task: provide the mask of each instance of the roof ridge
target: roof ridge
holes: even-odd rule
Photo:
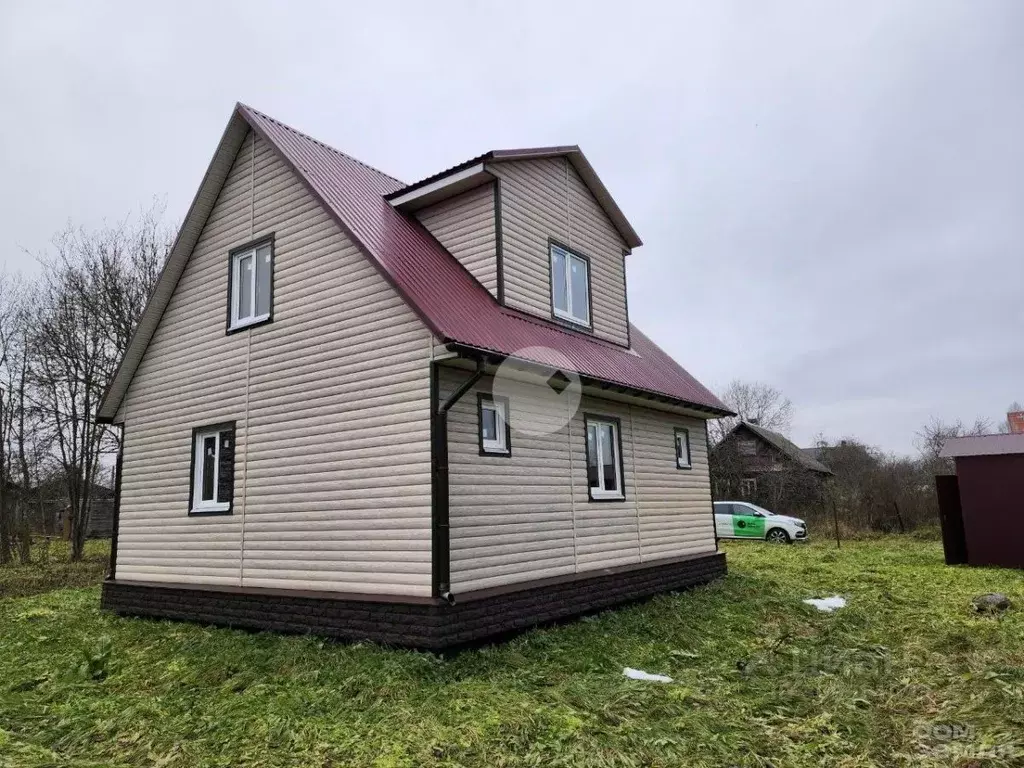
[[[295,134],[351,161],[401,186],[408,186],[407,183],[365,162],[287,124],[242,102],[238,102],[238,106]]]

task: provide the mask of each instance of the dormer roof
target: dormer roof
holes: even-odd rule
[[[410,212],[428,206],[477,186],[490,182],[493,178],[486,170],[488,163],[532,160],[556,157],[564,157],[571,164],[630,249],[643,245],[642,241],[591,165],[578,145],[496,150],[492,150],[401,188],[387,195],[387,199],[398,209]]]

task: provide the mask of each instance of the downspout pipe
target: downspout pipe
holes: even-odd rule
[[[121,439],[119,443],[115,471],[115,481],[112,518],[111,542],[107,574],[106,579],[113,581],[116,577],[116,572],[119,524],[119,517],[121,502],[122,472],[123,460],[124,428],[122,427]]]
[[[444,402],[440,402],[439,366],[437,362],[432,363],[431,380],[431,418],[433,509],[432,542],[433,597],[444,599],[449,605],[454,605],[455,599],[450,590],[450,530],[448,446],[447,420],[449,411],[468,392],[477,384],[484,374],[485,362],[484,357],[477,357],[475,370]]]

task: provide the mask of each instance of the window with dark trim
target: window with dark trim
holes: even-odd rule
[[[230,332],[270,321],[272,317],[273,291],[273,258],[274,242],[272,236],[235,249],[230,252],[229,267],[228,330]]]
[[[550,243],[550,261],[552,312],[558,318],[587,327],[591,325],[589,259],[555,243]]]
[[[611,501],[624,500],[624,474],[621,443],[621,425],[618,419],[613,417],[585,415],[585,441],[588,491],[591,501]]]
[[[193,428],[192,440],[191,477],[189,515],[217,514],[231,514],[233,498],[235,422],[228,422],[219,424]]]
[[[689,430],[684,428],[676,428],[674,432],[676,461],[677,468],[682,469],[692,469]]]
[[[480,455],[494,455],[507,456],[511,455],[511,445],[509,419],[509,404],[507,398],[478,393],[478,425],[479,447]]]

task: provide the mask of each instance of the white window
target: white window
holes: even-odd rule
[[[589,287],[589,261],[556,245],[550,245],[553,314],[560,318],[584,325],[590,325]]]
[[[272,243],[265,243],[255,247],[244,249],[231,255],[231,302],[230,329],[236,329],[264,321],[271,317]]]
[[[757,482],[755,478],[742,478],[740,484],[741,496],[745,498],[751,498],[757,494]]]
[[[485,454],[501,454],[508,455],[510,451],[508,421],[508,402],[502,398],[492,398],[482,394],[478,395],[479,413],[480,453]]]
[[[752,439],[742,439],[737,442],[739,455],[752,456],[757,454],[757,447],[755,441]]]
[[[691,465],[689,431],[686,429],[675,429],[675,444],[677,468],[684,469],[690,469]]]
[[[234,424],[225,424],[216,426],[197,428],[193,434],[193,457],[192,496],[190,506],[190,513],[225,513],[230,512],[233,494]]]
[[[615,421],[586,418],[586,448],[589,492],[591,499],[599,500],[624,499],[621,457],[619,447],[618,425]]]

